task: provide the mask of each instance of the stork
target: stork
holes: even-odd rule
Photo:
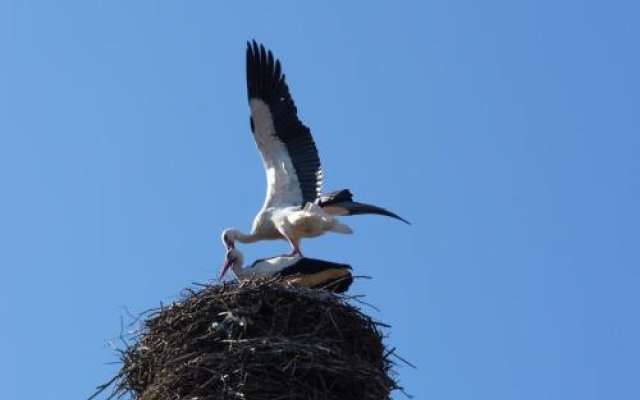
[[[300,239],[315,237],[330,231],[345,234],[353,233],[351,229],[338,221],[337,216],[365,214],[379,214],[400,220],[408,224],[406,220],[383,208],[354,201],[351,192],[347,189],[321,195],[323,175],[318,152],[309,128],[298,119],[296,107],[290,93],[279,61],[263,45],[259,45],[254,41],[247,46],[246,63],[247,85],[250,111],[250,126],[266,172],[267,188],[264,203],[254,220],[251,232],[247,234],[235,229],[224,229],[222,240],[227,249],[233,249],[236,241],[248,243],[264,240],[286,239],[293,248],[289,256],[300,255]]]
[[[238,281],[244,281],[265,278],[280,278],[294,285],[315,288],[326,288],[338,293],[345,292],[352,283],[351,267],[349,265],[298,256],[281,256],[258,260],[248,267],[243,268],[244,256],[237,248],[227,250],[223,267],[220,276],[220,281],[230,268]]]

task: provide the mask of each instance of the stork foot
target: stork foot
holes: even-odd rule
[[[301,257],[303,256],[298,246],[295,246],[291,252],[286,255],[288,257],[297,257],[295,256]]]

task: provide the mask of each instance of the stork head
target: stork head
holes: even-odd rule
[[[222,232],[221,239],[227,250],[234,249],[235,249],[235,242],[237,239],[238,235],[240,232],[238,230],[234,229],[226,229]]]
[[[241,252],[234,248],[230,248],[232,249],[228,249],[225,255],[225,261],[222,267],[222,270],[219,279],[222,280],[224,276],[231,267],[234,271],[236,268],[240,268],[243,262],[243,256]]]

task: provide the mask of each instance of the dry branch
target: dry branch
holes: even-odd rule
[[[128,396],[137,400],[275,400],[279,399],[368,400],[388,399],[391,391],[399,388],[392,376],[392,352],[385,349],[378,323],[349,303],[346,298],[323,290],[291,287],[272,280],[234,284],[204,286],[184,292],[184,299],[150,313],[138,334],[121,354],[123,365],[116,379],[112,397]]]

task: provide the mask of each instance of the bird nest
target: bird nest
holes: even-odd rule
[[[204,286],[197,290],[188,290],[183,299],[170,305],[151,312],[138,333],[121,355],[123,365],[119,374],[113,379],[114,387],[111,397],[128,397],[141,400],[241,400],[315,399],[336,400],[374,400],[389,399],[391,390],[400,389],[392,376],[393,352],[385,349],[379,324],[348,302],[349,298],[325,291],[291,286],[271,280],[233,284]]]

